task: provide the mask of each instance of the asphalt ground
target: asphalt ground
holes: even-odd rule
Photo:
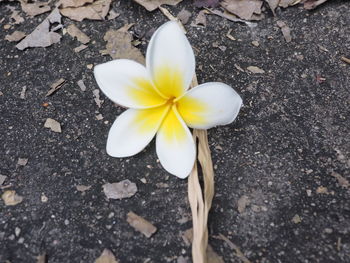
[[[235,23],[213,15],[207,15],[207,27],[190,26],[199,11],[189,0],[168,9],[175,15],[184,7],[193,13],[187,26],[188,37],[195,50],[199,82],[220,81],[230,85],[243,97],[244,105],[238,118],[233,124],[209,130],[209,141],[215,168],[216,193],[209,219],[210,243],[215,251],[227,262],[241,262],[232,249],[223,241],[215,237],[221,233],[237,245],[251,262],[270,263],[323,262],[350,262],[350,185],[340,178],[350,180],[350,73],[350,65],[340,60],[342,56],[350,58],[350,6],[348,1],[333,0],[310,12],[297,6],[277,11],[277,18],[268,11],[266,18],[250,26],[243,23]],[[0,85],[0,174],[8,177],[3,185],[11,185],[0,191],[13,190],[24,198],[20,204],[8,207],[0,200],[0,262],[35,262],[39,254],[46,253],[49,262],[93,262],[105,248],[110,249],[121,262],[178,262],[180,256],[190,258],[191,248],[183,241],[182,232],[191,228],[190,212],[187,197],[187,182],[170,175],[157,163],[154,141],[141,153],[131,158],[117,159],[106,155],[105,147],[108,130],[118,114],[124,111],[102,95],[103,104],[100,109],[94,101],[93,90],[98,88],[88,64],[96,65],[111,60],[110,56],[103,56],[98,52],[105,48],[104,34],[110,28],[116,29],[127,23],[136,23],[130,30],[136,39],[141,39],[140,50],[144,53],[152,32],[168,19],[159,11],[149,12],[131,1],[114,1],[113,8],[121,15],[114,20],[73,22],[93,40],[86,49],[77,54],[72,50],[80,44],[65,34],[60,42],[48,48],[33,48],[22,51],[16,49],[15,44],[4,40],[5,36],[15,29],[30,33],[46,15],[40,15],[8,30],[2,29],[9,20],[10,11],[5,7],[9,5],[19,8],[19,4],[14,2],[0,2],[0,17],[6,18],[1,22]],[[101,185],[125,179],[135,182],[139,188],[137,194],[129,199],[107,200]],[[149,239],[129,226],[126,220],[128,211],[133,211],[154,224],[159,230]],[[287,44],[276,22],[282,19],[291,29],[292,41]],[[66,84],[52,96],[45,97],[52,83],[59,78],[67,79]],[[46,118],[52,118],[61,123],[62,133],[56,133],[44,127]],[[261,74],[253,74],[245,69],[249,66],[257,66],[266,72]],[[83,80],[87,88],[85,92],[78,87],[77,80]],[[76,189],[77,185],[92,186],[83,193]],[[26,166],[18,165],[18,158],[28,158]],[[225,36],[231,28],[236,42]],[[27,87],[24,100],[19,97],[23,86]],[[238,200],[248,200],[238,212]],[[63,25],[73,23],[68,18],[63,18]],[[251,41],[259,41],[259,46],[252,45]],[[102,113],[102,121],[95,117]]]

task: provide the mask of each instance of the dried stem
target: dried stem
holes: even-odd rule
[[[214,193],[214,174],[210,150],[209,148],[206,130],[199,130],[195,129],[193,132],[193,137],[196,144],[198,138],[198,160],[202,169],[202,172],[204,184],[204,195],[199,180],[197,162],[195,165],[188,179],[188,195],[192,214],[193,230],[192,253],[192,261],[198,263],[206,263],[207,261],[206,253],[208,244],[208,227],[207,229],[208,216],[211,206]],[[192,82],[192,87],[199,85],[195,76]]]

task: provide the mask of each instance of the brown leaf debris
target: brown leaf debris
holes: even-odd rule
[[[332,171],[331,176],[332,176],[336,178],[338,182],[338,183],[341,187],[349,189],[350,185],[349,181],[341,175],[339,173],[333,172]]]
[[[120,199],[129,198],[136,194],[137,190],[138,190],[136,184],[126,179],[120,182],[116,183],[108,183],[103,185],[103,190],[107,198],[112,199]]]
[[[12,34],[4,36],[6,37],[4,38],[8,41],[13,42],[17,42],[24,38],[27,35],[23,32],[21,31],[14,31]]]
[[[307,0],[305,1],[304,2],[304,8],[309,10],[312,9],[313,9],[322,4],[326,2],[328,0]]]
[[[99,20],[104,20],[109,11],[112,0],[97,0],[87,5],[76,7],[71,7],[61,8],[60,11],[62,15],[68,17],[73,20],[80,21],[84,19]]]
[[[96,259],[94,263],[118,263],[118,261],[115,257],[113,253],[108,249],[104,249],[101,255]]]
[[[262,69],[256,66],[248,66],[247,69],[248,70],[253,73],[256,74],[262,74],[266,72]]]
[[[248,20],[252,20],[254,18],[254,14],[260,15],[261,13],[261,9],[263,2],[260,0],[243,0],[245,1],[239,0],[224,0],[221,2],[221,6],[229,12],[241,18],[242,19]]]
[[[184,0],[133,0],[137,3],[141,5],[149,11],[152,11],[158,8],[159,6],[164,5],[176,5],[182,1]]]
[[[83,44],[87,44],[90,40],[90,38],[76,26],[74,24],[70,24],[67,28],[67,32],[70,36],[74,38],[76,37],[78,41],[82,43]]]
[[[100,53],[103,55],[109,54],[113,59],[130,59],[138,62],[142,64],[145,64],[145,59],[141,51],[132,45],[133,38],[131,34],[126,30],[132,26],[132,25],[127,25],[117,30],[112,29],[106,32],[104,36],[104,40],[107,41],[106,48],[105,50],[101,50]]]
[[[127,215],[127,222],[136,230],[142,233],[143,234],[148,238],[150,238],[157,230],[157,228],[148,221],[132,212],[129,212]]]
[[[50,11],[51,9],[49,5],[48,6],[49,2],[33,2],[26,0],[20,0],[22,11],[26,13],[27,15],[32,16],[36,16]]]
[[[73,7],[78,7],[82,6],[86,4],[92,3],[95,0],[61,0],[60,3],[62,7],[62,8]]]
[[[280,20],[276,22],[279,27],[280,27],[283,35],[286,41],[287,42],[291,42],[292,38],[291,35],[291,31],[289,27],[288,27],[286,23]]]
[[[60,133],[62,132],[61,130],[61,126],[59,122],[51,118],[47,118],[44,124],[44,127],[47,128],[51,129],[54,132]]]
[[[12,190],[7,190],[2,194],[2,198],[6,206],[13,206],[18,204],[22,202],[23,201],[23,197],[19,195],[16,194],[16,191]]]
[[[27,36],[19,43],[16,46],[18,49],[23,50],[26,48],[31,47],[47,47],[51,45],[60,41],[61,37],[61,35],[55,32],[51,31],[50,30],[50,24],[57,23],[61,24],[61,16],[57,8],[50,13],[42,23],[38,25],[32,33]]]

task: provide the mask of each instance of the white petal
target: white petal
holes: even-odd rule
[[[224,83],[214,82],[210,82],[198,86],[188,91],[182,98],[178,100],[177,105],[178,112],[189,127],[200,129],[208,129],[215,126],[228,124],[234,121],[238,114],[242,104],[242,100],[238,93],[232,88]]]
[[[142,110],[128,109],[117,118],[110,129],[107,142],[107,152],[110,156],[117,157],[125,157],[134,155],[143,150],[147,146],[154,136],[159,128],[166,114],[169,110],[169,105],[156,108]]]
[[[194,142],[192,135],[190,131],[184,122],[178,114],[175,107],[173,107],[164,120],[157,134],[156,141],[156,151],[161,164],[168,172],[175,175],[180,178],[184,178],[188,176],[193,168],[196,156],[196,151]]]
[[[146,66],[150,74],[157,89],[164,95],[168,97],[179,97],[188,89],[195,72],[195,60],[193,51],[190,44],[182,30],[176,22],[171,21],[164,24],[155,32],[151,39],[147,50],[146,61]]]
[[[165,101],[157,92],[153,87],[153,85],[147,71],[143,65],[133,61],[124,59],[114,60],[103,64],[97,65],[94,69],[95,78],[100,88],[106,96],[114,102],[122,106],[129,108],[143,109],[161,105],[165,103]]]

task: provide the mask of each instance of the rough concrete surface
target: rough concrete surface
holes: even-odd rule
[[[266,18],[252,25],[231,22],[217,16],[207,15],[207,27],[190,27],[198,11],[189,0],[168,9],[175,15],[184,7],[192,12],[187,35],[195,50],[199,82],[221,81],[230,85],[241,94],[244,104],[238,119],[230,125],[209,130],[209,139],[215,170],[216,193],[209,219],[210,243],[225,262],[242,262],[223,240],[215,238],[220,232],[236,244],[251,262],[268,263],[323,262],[350,262],[350,188],[339,181],[340,176],[350,181],[350,65],[340,61],[341,56],[350,57],[350,6],[348,1],[333,0],[310,12],[297,6],[279,10],[276,19],[269,11]],[[14,43],[5,41],[4,37],[15,29],[30,33],[46,15],[40,15],[8,30],[3,27],[9,20],[8,5],[20,8],[17,2],[0,2],[1,32],[0,85],[0,174],[8,177],[3,185],[11,185],[6,190],[14,190],[24,198],[20,205],[6,206],[0,199],[0,262],[36,262],[36,257],[45,252],[50,263],[93,262],[106,247],[122,262],[177,262],[179,256],[190,257],[191,249],[182,240],[181,233],[191,227],[189,204],[187,198],[187,182],[166,173],[157,161],[154,142],[136,157],[120,159],[111,158],[106,154],[105,147],[108,131],[116,116],[123,111],[102,95],[104,102],[99,109],[94,101],[93,90],[98,88],[88,64],[97,64],[111,60],[110,56],[103,56],[98,52],[106,47],[102,36],[108,29],[120,27],[127,23],[136,23],[130,31],[143,41],[139,47],[144,54],[152,31],[167,20],[160,11],[149,12],[132,1],[114,1],[113,8],[121,15],[114,20],[73,22],[93,40],[87,49],[77,54],[72,50],[80,44],[65,34],[59,43],[47,48],[35,48],[18,51]],[[129,199],[109,200],[104,196],[102,184],[121,181],[127,179],[137,184],[138,192]],[[149,239],[133,229],[126,221],[126,215],[131,210],[154,224],[159,230]],[[276,22],[279,18],[291,28],[292,42],[286,43]],[[67,79],[66,84],[50,97],[45,97],[52,83],[59,78]],[[43,126],[48,117],[61,123],[62,133],[56,133]],[[239,71],[235,64],[245,70],[249,66],[257,66],[265,71],[262,75]],[[248,202],[238,212],[238,202],[243,195]],[[87,88],[84,93],[76,83],[82,78]],[[76,185],[92,186],[84,192],[76,190]],[[17,164],[19,158],[28,158],[26,166]],[[237,40],[233,41],[225,36],[229,29]],[[23,86],[27,87],[24,100],[19,97]],[[63,17],[65,27],[73,21]],[[259,47],[252,45],[251,41],[259,41]],[[101,113],[104,120],[95,119]]]

